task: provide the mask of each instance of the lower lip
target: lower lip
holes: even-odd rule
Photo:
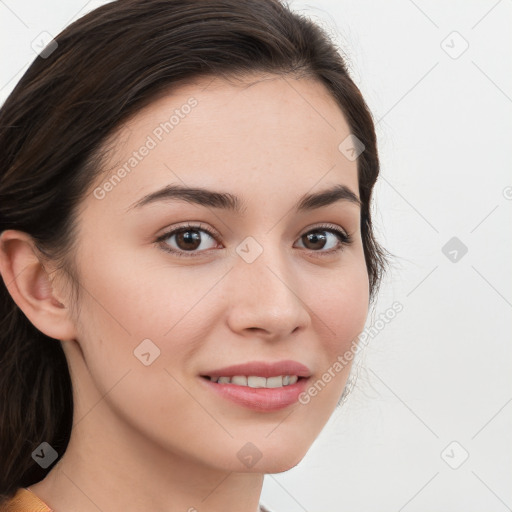
[[[254,388],[227,383],[217,383],[203,377],[199,377],[209,388],[221,396],[247,408],[263,412],[268,411],[280,410],[298,402],[299,395],[306,389],[309,378],[301,378],[294,384],[277,388]]]

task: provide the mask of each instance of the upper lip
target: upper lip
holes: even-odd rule
[[[291,360],[285,360],[276,362],[254,361],[230,366],[212,370],[201,374],[204,376],[223,376],[230,377],[242,375],[243,376],[254,376],[271,377],[283,375],[296,375],[299,377],[309,377],[311,373],[308,367],[298,362]]]

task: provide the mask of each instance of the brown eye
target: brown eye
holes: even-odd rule
[[[313,250],[318,250],[324,248],[328,238],[325,234],[325,232],[320,232],[313,232],[302,236],[302,240],[304,241],[306,248]]]
[[[172,230],[159,237],[157,242],[161,242],[165,250],[179,256],[198,256],[203,252],[215,246],[216,242],[214,234],[201,226],[189,226],[180,227]],[[209,240],[214,241],[213,245],[210,241],[210,248],[208,245]]]
[[[309,250],[316,252],[328,254],[342,249],[346,245],[350,244],[352,240],[350,236],[340,229],[336,227],[326,226],[320,226],[302,235],[300,239],[304,247]]]
[[[180,250],[193,250],[197,249],[200,245],[202,240],[199,234],[198,230],[194,230],[186,229],[175,234],[176,238],[176,244]]]

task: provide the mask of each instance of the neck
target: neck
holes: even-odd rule
[[[108,431],[99,436],[87,434],[87,422],[85,418],[81,425],[74,430],[65,454],[44,480],[29,488],[56,512],[71,510],[78,512],[97,512],[101,510],[122,510],[126,512],[138,512],[142,509],[157,512],[196,512],[206,509],[210,512],[236,511],[241,512],[259,512],[259,503],[264,475],[259,473],[237,473],[204,466],[198,461],[190,460],[175,453],[162,455],[161,450],[150,443],[120,435],[119,431],[113,436]]]

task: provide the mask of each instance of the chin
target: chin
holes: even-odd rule
[[[297,466],[303,459],[307,453],[309,446],[298,452],[297,447],[287,450],[273,450],[270,456],[265,457],[265,452],[263,456],[255,468],[258,471],[267,474],[272,474],[285,472]]]
[[[265,474],[273,474],[282,473],[290,470],[297,466],[303,459],[305,457],[303,456],[299,458],[299,459],[292,463],[282,464],[284,463],[278,463],[269,468],[264,471]]]

